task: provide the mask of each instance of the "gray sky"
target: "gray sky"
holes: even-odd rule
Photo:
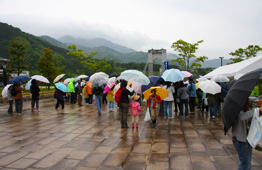
[[[165,48],[169,52],[174,52],[171,47],[172,43],[180,39],[193,43],[199,40],[204,40],[197,52],[198,57],[204,55],[212,59],[221,57],[230,58],[229,52],[233,52],[239,48],[244,48],[250,45],[258,45],[262,47],[262,0],[61,0],[0,0],[0,21],[18,27],[23,31],[37,36],[42,35],[48,35],[57,39],[65,35],[71,35],[75,37],[88,38],[104,38],[120,45],[140,51],[146,51],[152,48],[156,49]]]

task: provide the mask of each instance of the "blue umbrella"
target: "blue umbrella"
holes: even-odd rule
[[[58,89],[64,92],[68,92],[68,90],[67,86],[62,83],[56,83],[55,85],[57,89]]]
[[[20,75],[22,76],[17,76],[10,80],[8,84],[17,84],[27,80],[31,78],[27,75]]]
[[[173,83],[180,81],[182,81],[184,79],[184,75],[180,70],[176,69],[168,69],[170,70],[165,70],[165,71],[162,75],[161,77],[166,81],[171,82],[175,82]]]
[[[160,81],[164,79],[160,76],[152,76],[150,77],[149,78],[151,84],[151,81],[154,85],[155,86],[159,86],[160,85]]]

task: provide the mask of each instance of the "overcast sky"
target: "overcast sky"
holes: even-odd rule
[[[258,45],[262,47],[262,0],[61,0],[60,0],[0,0],[0,22],[7,23],[15,27],[19,27],[22,31],[30,33],[37,36],[44,35],[48,35],[57,39],[65,35],[84,38],[104,38],[120,45],[140,51],[146,52],[150,48],[159,49],[163,48],[170,52],[174,52],[171,47],[172,43],[180,39],[193,43],[199,40],[205,40],[200,45],[197,54],[199,56],[205,55],[211,59],[221,57],[230,58],[229,53],[238,49],[247,47],[249,45]]]

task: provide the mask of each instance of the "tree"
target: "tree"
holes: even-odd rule
[[[105,55],[103,58],[104,59],[99,60],[101,61],[96,61],[95,71],[98,72],[104,72],[108,70],[111,70],[112,68],[110,64],[107,64],[106,57]]]
[[[68,48],[70,51],[66,54],[76,56],[79,63],[78,64],[78,68],[77,73],[79,74],[83,74],[84,72],[84,68],[85,68],[91,71],[97,71],[95,72],[102,71],[106,71],[107,69],[111,69],[111,68],[110,64],[107,64],[106,60],[106,56],[101,60],[100,61],[96,61],[94,58],[94,55],[98,54],[98,52],[89,52],[91,53],[85,52],[81,49],[76,49],[78,48],[74,45],[69,45]]]
[[[45,48],[43,49],[44,51],[44,56],[41,56],[39,59],[37,66],[41,74],[47,78],[51,83],[52,81],[50,80],[52,80],[56,77],[57,73],[57,69],[54,62],[54,58],[52,54],[52,50],[49,48]]]
[[[177,51],[181,57],[182,58],[178,58],[171,61],[174,62],[178,62],[180,65],[185,67],[185,70],[194,69],[200,68],[202,66],[200,63],[200,62],[204,62],[205,59],[208,59],[208,57],[204,56],[198,57],[194,54],[198,48],[199,44],[203,42],[203,40],[197,41],[196,43],[192,44],[180,39],[172,44],[171,48],[174,48],[174,51]],[[190,65],[189,61],[190,61],[191,58],[195,58],[195,61]]]
[[[243,61],[243,60],[248,59],[252,57],[256,57],[258,52],[262,50],[262,48],[257,45],[250,45],[244,49],[242,48],[240,48],[234,52],[229,53],[230,55],[235,56],[235,58],[231,58],[229,59],[233,61],[232,62],[228,64],[231,64]]]
[[[24,70],[26,70],[26,64],[25,66],[26,56],[26,50],[28,46],[29,42],[24,39],[20,37],[14,37],[16,38],[12,38],[9,43],[9,53],[10,53],[8,66],[7,67],[7,72],[11,72],[16,71],[18,75]]]

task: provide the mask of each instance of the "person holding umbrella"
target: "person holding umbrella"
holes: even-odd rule
[[[16,94],[13,98],[15,101],[15,109],[17,114],[20,115],[21,115],[22,111],[23,102],[22,91],[23,89],[20,83],[16,83],[18,84],[14,84],[14,87]]]
[[[175,93],[175,90],[173,86],[171,86],[171,82],[166,82],[166,84],[163,88],[167,90],[168,90],[168,97],[167,97],[163,99],[164,103],[164,117],[168,117],[170,119],[174,118],[173,117],[172,110],[172,106],[174,99],[173,93]],[[169,108],[169,115],[167,109]]]
[[[75,93],[74,78],[71,78],[70,83],[68,85],[68,91],[71,95],[71,99],[70,97],[71,104],[75,104],[76,103],[75,94]]]
[[[152,102],[151,117],[152,123],[152,127],[156,127],[156,123],[158,115],[158,111],[157,109],[158,107],[158,103],[161,103],[161,99],[159,95],[156,94],[156,89],[152,89],[154,90],[151,90],[152,95],[150,96],[148,100],[147,107],[148,109],[151,105]]]
[[[30,91],[32,95],[31,104],[31,109],[32,113],[34,110],[34,106],[36,103],[36,108],[38,112],[39,110],[39,95],[40,89],[38,85],[36,80],[34,78],[31,82],[31,84]]]

